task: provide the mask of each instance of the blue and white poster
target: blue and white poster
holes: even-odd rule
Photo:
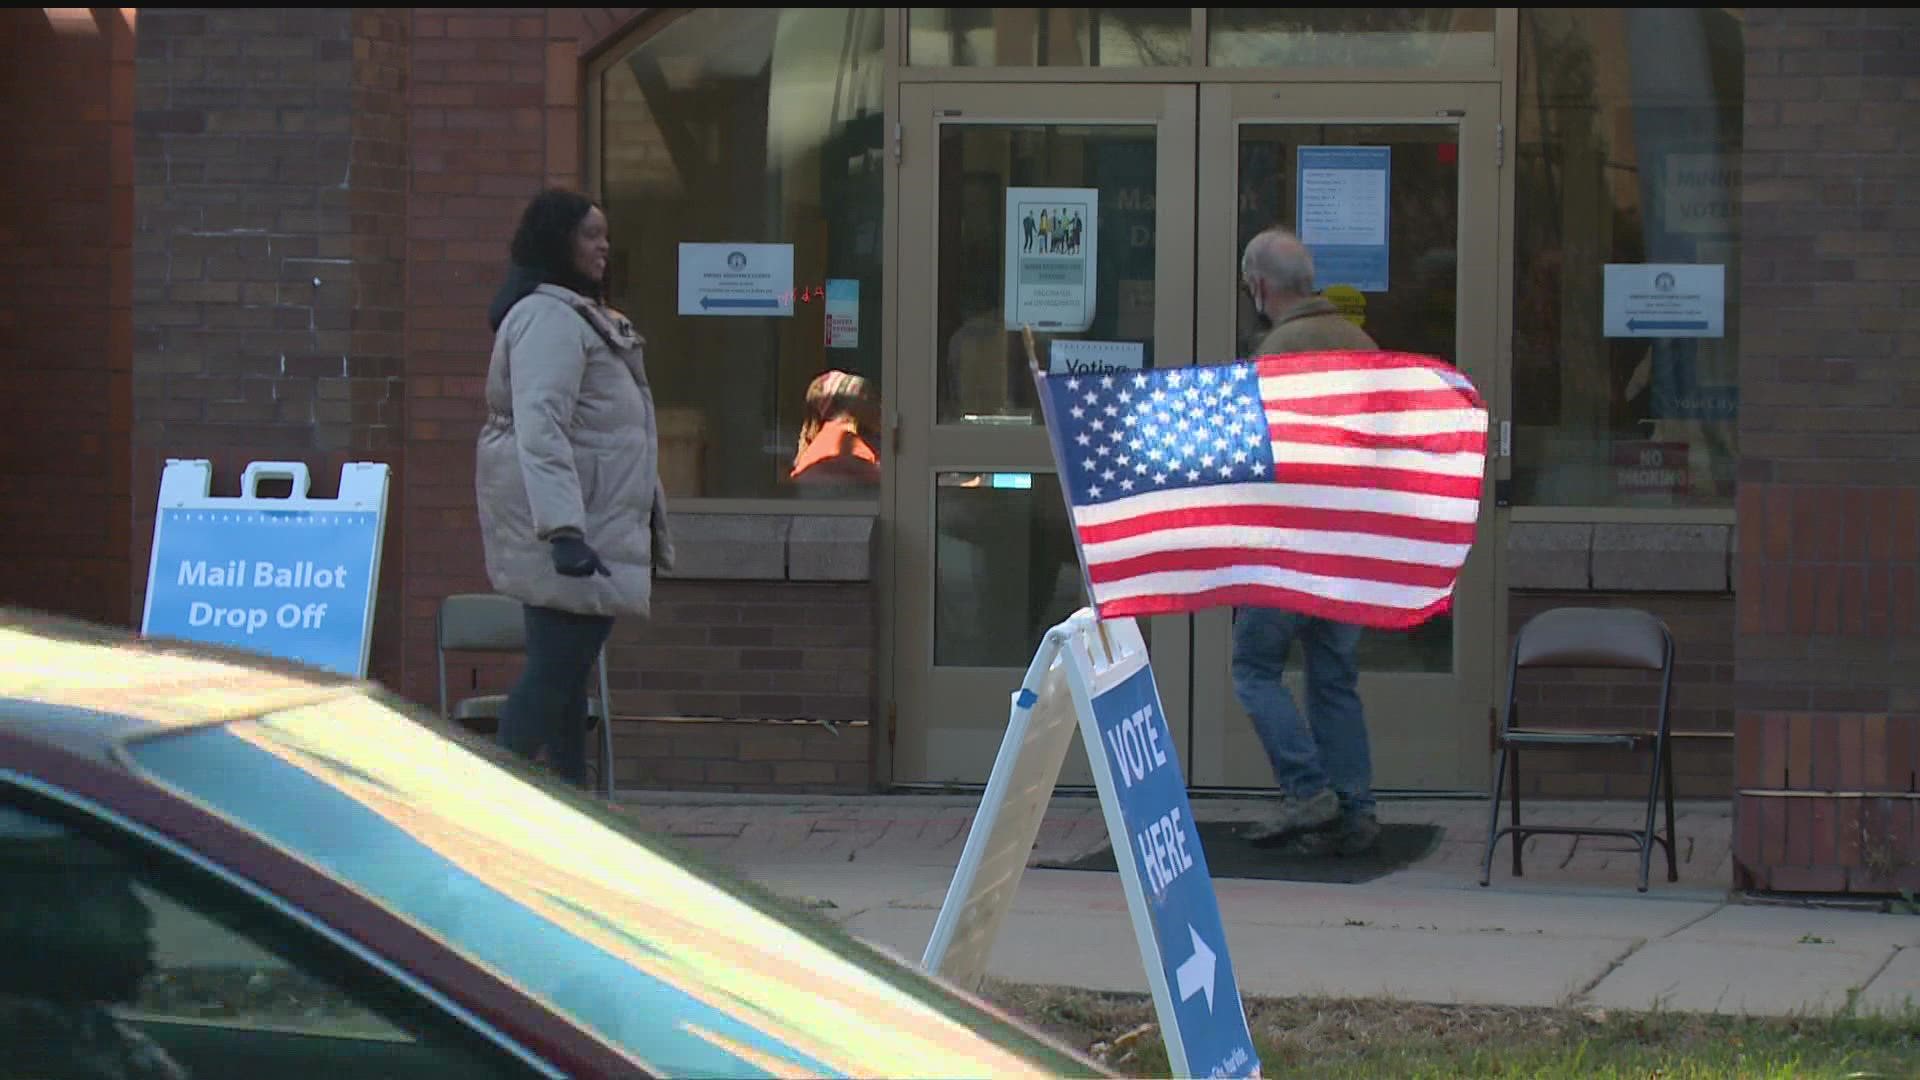
[[[1389,206],[1391,150],[1387,147],[1300,147],[1297,151],[1296,183],[1298,236],[1313,256],[1318,289],[1344,284],[1364,292],[1386,292],[1389,284]]]
[[[1114,836],[1115,857],[1132,860],[1146,906],[1185,1061],[1174,1063],[1176,1075],[1199,1077],[1240,1077],[1254,1074],[1260,1065],[1247,1024],[1213,886],[1173,742],[1150,667],[1144,665],[1123,681],[1093,698],[1093,714],[1126,836]]]
[[[746,243],[680,243],[678,250],[678,314],[682,316],[791,316],[794,312],[794,249],[792,244]]]
[[[349,464],[343,472],[343,497],[338,500],[305,498],[305,468],[297,469],[296,494],[293,498],[213,498],[206,494],[211,472],[208,462],[169,462],[157,513],[142,634],[231,647],[289,660],[360,678],[365,674],[383,531],[387,471],[385,465]],[[244,485],[257,483],[250,469]]]
[[[371,596],[379,514],[257,509],[214,510],[162,509],[146,633],[241,648],[352,675],[361,674],[362,633]]]
[[[1098,296],[1099,190],[1090,188],[1007,188],[1005,200],[1004,328],[1017,331],[1025,327],[1044,333],[1084,333],[1094,322]]]

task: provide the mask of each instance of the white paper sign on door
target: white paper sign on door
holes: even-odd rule
[[[678,315],[687,316],[792,316],[794,301],[793,244],[730,244],[684,243],[679,245]]]
[[[1647,338],[1680,337],[1720,338],[1724,336],[1725,282],[1724,265],[1670,264],[1606,264],[1604,268],[1604,334],[1608,337],[1634,337]]]
[[[1093,323],[1097,290],[1096,257],[1098,190],[1082,188],[1009,188],[1006,196],[1005,327],[1013,331],[1029,325],[1037,332],[1082,333]]]
[[[1300,240],[1313,255],[1317,284],[1322,289],[1343,284],[1364,292],[1386,292],[1389,285],[1390,147],[1299,147],[1297,151],[1297,214]]]
[[[826,347],[832,349],[857,349],[859,341],[859,281],[855,279],[828,279],[825,290],[825,321]]]
[[[1143,342],[1054,340],[1050,344],[1050,372],[1054,374],[1109,374],[1121,371],[1138,371],[1144,368],[1145,347]]]

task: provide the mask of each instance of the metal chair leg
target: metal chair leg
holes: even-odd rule
[[[1510,824],[1512,831],[1510,838],[1512,853],[1512,870],[1515,877],[1523,876],[1522,852],[1525,836],[1522,826],[1519,753],[1517,749],[1510,750],[1511,786],[1510,796],[1511,804]]]
[[[1650,785],[1647,797],[1644,827],[1640,839],[1639,877],[1636,891],[1647,892],[1651,857],[1657,836],[1656,825],[1664,771],[1665,743],[1656,736],[1656,745],[1652,754]]]
[[[1675,781],[1672,760],[1672,740],[1670,736],[1663,741],[1664,745],[1666,786],[1666,814],[1667,836],[1668,878],[1670,883],[1677,882],[1677,835],[1675,823],[1674,798]]]
[[[598,662],[601,716],[600,754],[601,758],[601,786],[603,797],[610,801],[615,798],[614,771],[613,711],[611,704],[606,652],[603,647]]]
[[[1503,744],[1496,767],[1494,780],[1495,784],[1492,794],[1490,814],[1480,885],[1484,887],[1490,883],[1491,865],[1499,834],[1498,822],[1504,790],[1505,772],[1507,765],[1508,748]]]

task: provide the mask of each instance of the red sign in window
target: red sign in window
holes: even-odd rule
[[[1626,494],[1681,494],[1689,492],[1691,487],[1691,474],[1688,463],[1689,447],[1684,443],[1635,441],[1613,443],[1611,460],[1615,492]]]

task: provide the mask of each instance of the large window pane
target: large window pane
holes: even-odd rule
[[[1154,366],[1157,161],[1156,131],[1151,126],[1058,124],[996,125],[952,123],[941,127],[938,340],[938,423],[960,425],[1039,425],[1041,421],[1022,334],[1005,328],[1006,195],[1010,187],[1097,188],[1094,321],[1085,332],[1035,332],[1035,346],[1041,362],[1052,363],[1054,341],[1082,340],[1133,345],[1140,349],[1138,366]]]
[[[1533,506],[1728,506],[1735,484],[1740,263],[1739,164],[1742,145],[1743,39],[1740,9],[1523,9],[1520,15],[1514,351],[1515,500]],[[1710,308],[1724,328],[1702,329],[1692,317],[1624,320],[1633,278],[1616,269],[1609,297],[1609,264],[1656,284],[1688,292],[1695,266],[1718,268],[1723,298],[1708,289],[1694,304]]]
[[[600,78],[602,187],[611,224],[613,296],[648,339],[648,367],[660,413],[663,480],[670,495],[751,498],[823,493],[872,497],[871,473],[849,468],[829,487],[791,481],[812,380],[832,369],[859,376],[867,382],[866,428],[878,414],[883,226],[882,18],[880,9],[694,9],[620,57]],[[680,315],[678,279],[681,243],[792,245],[792,314]],[[883,449],[877,432],[863,434],[874,452]]]
[[[1208,22],[1209,64],[1222,67],[1252,67],[1491,68],[1495,65],[1494,9],[1284,8],[1209,8]]]
[[[1034,646],[1047,629],[1068,617],[1086,602],[1080,566],[1057,475],[1026,473],[940,473],[936,479],[935,626],[935,665],[965,667],[1024,667],[1031,658]]]
[[[1325,147],[1369,147],[1387,152],[1388,250],[1386,289],[1362,292],[1342,277],[1336,260],[1317,259],[1315,287],[1337,304],[1383,348],[1455,360],[1457,336],[1459,185],[1458,128],[1452,124],[1402,124],[1388,125],[1244,123],[1238,133],[1238,246],[1210,257],[1231,261],[1237,275],[1240,255],[1255,234],[1274,224],[1298,231],[1298,167],[1302,151]],[[1454,665],[1453,619],[1443,614],[1408,632],[1369,631],[1362,640],[1357,660],[1367,672],[1452,672]],[[1249,355],[1265,333],[1244,290],[1238,296],[1238,335],[1242,356]]]
[[[1047,8],[1041,9],[983,8],[909,9],[909,62],[915,66],[1000,67],[1064,66],[1073,67],[1137,67],[1181,65],[1191,62],[1190,9]]]

